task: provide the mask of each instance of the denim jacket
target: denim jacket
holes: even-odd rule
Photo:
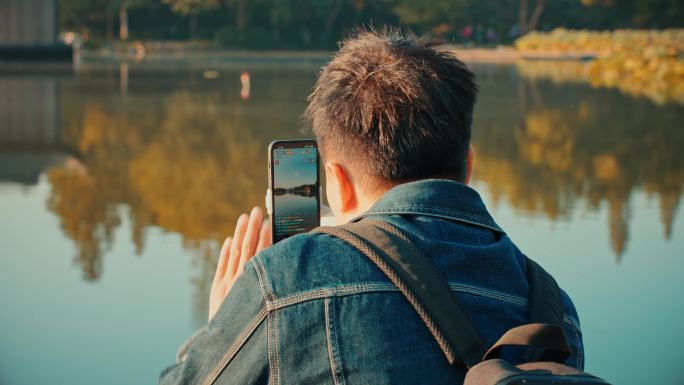
[[[192,337],[179,351],[177,363],[163,372],[160,379],[163,384],[376,384],[452,384],[463,382],[466,367],[450,366],[430,333],[409,303],[377,267],[358,251],[339,239],[325,234],[306,233],[289,238],[256,255],[236,282],[211,322]],[[387,192],[363,217],[381,218],[403,230],[434,263],[463,303],[487,344],[492,344],[508,329],[526,323],[528,287],[523,256],[511,240],[490,216],[476,191],[460,183],[443,180],[425,180],[399,185]],[[583,368],[583,345],[577,314],[569,297],[563,292],[565,330],[574,353],[565,364]]]

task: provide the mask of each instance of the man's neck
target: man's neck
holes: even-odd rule
[[[357,204],[354,210],[349,211],[343,214],[342,223],[347,223],[354,218],[366,212],[383,196],[394,186],[374,190],[372,193],[368,193],[358,190],[357,191]]]

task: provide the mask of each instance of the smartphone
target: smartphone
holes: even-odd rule
[[[314,140],[280,140],[270,143],[268,151],[269,186],[266,197],[266,203],[267,211],[270,216],[274,244],[293,235],[310,231],[320,225],[320,195],[318,146]]]

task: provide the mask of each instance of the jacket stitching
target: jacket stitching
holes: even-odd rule
[[[487,297],[522,306],[527,306],[529,301],[525,298],[489,289],[486,289],[474,286],[459,284],[450,284],[451,289],[460,292]],[[563,314],[563,321],[567,323],[577,330],[580,330],[579,322],[567,314]]]
[[[578,369],[579,367],[579,363],[580,353],[578,348],[577,355],[577,356],[575,360],[575,364]],[[572,331],[573,337],[573,342],[576,342],[577,340],[577,333],[573,328],[573,333]]]
[[[269,315],[269,319],[271,328],[271,338],[269,339],[269,343],[273,348],[272,352],[273,354],[273,372],[271,377],[273,385],[280,385],[280,364],[278,354],[278,311],[274,311]]]
[[[271,303],[267,304],[269,310],[274,310],[298,304],[299,303],[334,296],[344,296],[374,292],[395,292],[399,290],[391,283],[377,282],[379,283],[367,283],[341,286],[333,288],[323,288],[296,294],[276,300]],[[528,302],[526,298],[469,285],[449,283],[450,286],[453,291],[485,297],[522,306],[527,306]],[[579,323],[575,319],[564,313],[563,318],[564,322],[580,331]]]
[[[264,287],[264,282],[260,266],[260,262],[256,262],[259,261],[259,256],[255,256],[253,259],[255,268],[255,270],[259,284],[260,289],[265,302],[267,297],[266,291]]]
[[[260,267],[262,271],[263,275],[263,284],[266,291],[266,300],[267,302],[274,301],[275,299],[270,282],[266,273],[266,270],[260,258],[255,261]]]
[[[398,290],[392,283],[368,283],[315,290],[297,294],[273,301],[262,308],[253,320],[242,330],[233,343],[201,384],[206,385],[211,385],[234,357],[247,340],[265,319],[278,316],[276,310],[312,300],[321,299],[327,300],[331,297],[344,296],[376,292],[398,292]],[[527,304],[527,300],[523,298],[489,290],[461,284],[449,284],[454,291],[483,296],[523,306]],[[278,353],[272,351],[272,341],[277,340],[273,325],[277,322],[277,318],[274,322],[267,322],[269,366],[273,374],[273,385],[280,385],[279,370],[279,360]],[[564,314],[563,321],[573,327],[573,332],[579,345],[579,322]],[[581,346],[578,345],[578,365],[582,365],[584,359]],[[344,381],[343,377],[340,377],[341,385]]]
[[[488,297],[506,302],[517,304],[523,306],[527,304],[527,300],[521,297],[516,296],[489,289],[486,289],[470,285],[456,284],[451,283],[448,285],[452,288],[450,289],[460,292],[477,295]]]
[[[341,344],[340,343],[339,335],[336,325],[335,328],[333,331],[333,341],[335,344],[335,357],[337,361],[339,374],[338,374],[341,385],[344,385],[346,382],[344,375],[343,366],[342,367],[340,348]],[[331,319],[334,325],[338,324],[335,316],[334,305],[334,300],[332,303],[333,306],[331,310],[333,310],[331,314]]]
[[[275,380],[274,371],[275,373],[274,364],[272,345],[272,326],[271,313],[269,310],[267,320],[267,349],[269,368],[269,384],[274,384]]]
[[[564,314],[563,317],[563,321],[573,327],[576,331],[580,331],[581,330],[579,324],[574,319],[569,316]]]
[[[262,308],[255,318],[244,328],[230,347],[222,357],[211,372],[210,372],[202,383],[204,385],[211,385],[218,377],[218,376],[224,369],[247,340],[264,320],[268,314],[267,308]]]
[[[274,350],[276,371],[275,376],[276,374],[276,385],[280,385],[280,362],[279,357],[278,334],[278,312],[274,310],[273,314],[274,320],[273,332],[274,342]]]
[[[424,208],[402,207],[398,207],[391,210],[374,211],[366,213],[354,219],[354,221],[363,217],[373,215],[406,215],[408,211],[412,214],[423,214],[450,220],[455,220],[490,229],[505,234],[503,230],[490,220],[486,218],[478,216],[461,213],[451,213],[441,210]]]
[[[454,210],[447,210],[440,208],[434,208],[421,206],[410,205],[406,206],[399,206],[388,209],[369,212],[365,214],[385,213],[416,214],[428,213],[449,216],[455,219],[460,218],[465,218],[478,221],[490,225],[493,223],[493,219],[481,215],[462,212],[454,212]]]
[[[336,374],[336,368],[335,363],[333,357],[332,345],[331,344],[330,330],[329,309],[330,298],[326,297],[324,300],[324,315],[326,326],[327,349],[328,351],[329,361],[333,378],[335,385],[339,385]]]
[[[335,385],[342,385],[345,383],[342,371],[341,362],[339,362],[339,357],[334,346],[339,346],[339,342],[336,330],[336,323],[334,317],[333,298],[327,297],[324,300],[324,313],[326,324],[326,332],[328,353],[330,362],[333,379]]]
[[[575,335],[575,340],[577,343],[578,352],[577,363],[579,369],[583,370],[584,368],[584,348],[583,343],[581,339],[580,332],[579,328],[572,330]]]
[[[269,366],[270,376],[271,378],[270,383],[274,385],[280,385],[280,373],[278,351],[277,324],[278,311],[270,311],[267,319],[268,345]]]

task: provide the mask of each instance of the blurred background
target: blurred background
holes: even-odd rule
[[[153,384],[162,368],[174,362],[177,345],[206,322],[209,290],[220,245],[240,213],[263,203],[267,181],[266,148],[271,140],[304,136],[300,117],[319,68],[329,60],[338,42],[357,26],[402,26],[441,39],[476,72],[481,90],[472,133],[476,156],[474,182],[498,222],[525,252],[551,271],[576,302],[584,335],[587,369],[617,384],[684,384],[684,300],[684,225],[680,205],[684,183],[684,4],[678,0],[167,0],[0,0],[0,384]]]

